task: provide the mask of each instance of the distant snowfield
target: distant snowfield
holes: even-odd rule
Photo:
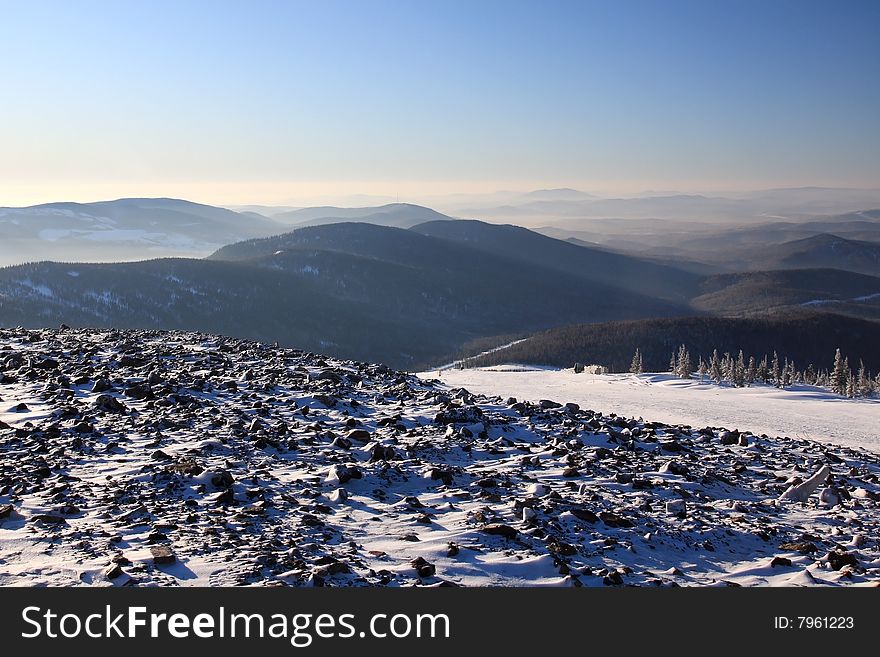
[[[683,380],[664,374],[608,374],[602,375],[576,374],[572,371],[511,365],[498,367],[456,370],[432,371],[419,374],[422,378],[438,378],[449,386],[467,388],[470,392],[529,400],[548,399],[563,403],[573,402],[592,410],[659,422],[687,424],[695,427],[712,426],[749,431],[758,435],[797,437],[880,452],[880,399],[849,400],[812,386],[794,386],[783,390],[763,385],[746,388],[735,388],[691,380]]]

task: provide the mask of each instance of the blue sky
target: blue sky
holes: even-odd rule
[[[870,186],[880,185],[880,2],[737,1],[505,2],[253,2],[9,2],[0,0],[0,205],[64,198],[88,199],[135,194],[187,196],[210,202],[282,202],[311,191],[349,193],[436,193],[566,185],[608,193],[661,188],[691,191],[807,185]]]

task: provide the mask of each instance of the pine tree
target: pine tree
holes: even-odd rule
[[[846,390],[848,379],[848,363],[843,357],[839,348],[836,350],[833,368],[831,375],[831,391],[840,395],[846,394]]]
[[[734,368],[734,385],[738,387],[744,387],[746,382],[746,366],[743,351],[739,350],[738,356]]]
[[[722,359],[722,379],[734,384],[735,377],[734,368],[734,361],[730,354],[727,351]]]
[[[789,361],[786,357],[785,364],[782,371],[781,386],[783,388],[791,386],[795,378],[795,370],[794,361]]]
[[[746,376],[746,383],[750,386],[756,382],[757,376],[757,367],[756,362],[754,356],[750,356]]]
[[[851,399],[855,398],[857,391],[857,382],[855,377],[851,371],[849,371],[847,379],[846,392],[846,396]]]
[[[774,350],[770,373],[771,381],[776,387],[779,387],[781,382],[781,371],[779,359],[777,354]]]
[[[640,348],[636,348],[635,353],[632,360],[630,368],[630,372],[634,374],[638,375],[643,373],[643,369],[642,356],[639,349]]]
[[[676,353],[673,349],[671,356],[671,359],[669,365],[669,373],[676,374],[678,366]]]
[[[857,377],[857,384],[856,393],[860,396],[867,397],[873,393],[873,382],[869,372],[868,373],[862,360],[860,359]]]
[[[709,366],[709,377],[718,384],[720,384],[722,380],[722,375],[721,362],[716,348],[712,355]]]
[[[708,367],[706,363],[700,355],[699,360],[698,370],[700,377],[700,382],[703,382],[708,370]]]
[[[807,369],[804,373],[804,382],[810,385],[815,385],[818,379],[818,375],[812,363],[810,363]]]
[[[681,345],[677,357],[677,366],[675,372],[678,377],[683,379],[687,379],[691,378],[693,372],[691,364],[690,355],[685,345]]]
[[[758,379],[764,383],[769,383],[769,376],[768,359],[766,354],[765,354],[760,364],[758,372]]]

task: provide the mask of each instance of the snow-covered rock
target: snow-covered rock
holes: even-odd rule
[[[722,428],[661,423],[564,405],[513,402],[423,380],[388,368],[209,335],[172,331],[0,330],[0,585],[251,585],[428,586],[444,582],[466,585],[573,585],[868,584],[879,579],[880,547],[869,538],[880,534],[880,457],[869,452],[793,438],[752,435],[747,444],[721,445]],[[814,471],[812,494],[832,475],[838,504],[792,504],[777,500],[790,487],[806,494],[798,478]],[[825,553],[820,578],[811,561]],[[550,391],[533,399],[565,397]]]

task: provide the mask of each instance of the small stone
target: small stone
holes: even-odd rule
[[[117,578],[123,574],[122,567],[117,563],[113,563],[106,567],[103,572],[103,576],[108,580],[113,580]]]
[[[176,562],[176,557],[169,547],[160,545],[153,545],[150,549],[154,564],[161,565],[171,564]]]
[[[623,528],[634,527],[633,522],[628,519],[613,513],[604,511],[600,512],[599,516],[605,525],[612,528]]]
[[[58,525],[67,524],[66,520],[63,516],[51,514],[38,514],[31,517],[29,520],[33,522]]]
[[[148,385],[138,384],[130,386],[125,389],[123,394],[127,397],[137,400],[146,400],[154,398],[152,391]]]
[[[607,586],[617,586],[623,584],[623,579],[621,574],[617,571],[613,571],[606,575],[603,579],[603,584]]]
[[[738,444],[739,440],[739,433],[736,429],[732,431],[723,431],[719,433],[719,440],[722,445],[733,445]]]
[[[815,553],[818,549],[814,543],[807,541],[801,542],[787,542],[780,545],[780,549],[786,551],[794,551],[803,554],[810,554]]]
[[[772,567],[789,567],[793,564],[790,558],[776,556],[771,560],[770,565]]]
[[[502,536],[507,539],[514,539],[517,535],[517,530],[507,525],[499,523],[492,523],[484,526],[481,530],[485,533],[492,535],[497,535]]]
[[[578,508],[574,508],[569,510],[575,517],[583,521],[591,523],[595,523],[599,521],[599,517],[593,512],[587,509]]]
[[[127,412],[127,407],[121,402],[111,395],[103,394],[97,397],[93,404],[96,409],[107,412],[123,414]]]
[[[394,448],[390,446],[385,446],[378,444],[372,448],[370,459],[371,462],[382,461],[390,461],[394,459],[396,454]]]
[[[111,390],[112,386],[109,380],[105,378],[100,378],[95,381],[92,387],[92,392],[97,393],[102,393]]]
[[[688,468],[684,465],[674,460],[670,460],[663,464],[659,470],[659,472],[682,476],[686,476],[688,473]]]
[[[548,552],[562,556],[574,556],[578,551],[576,547],[572,545],[556,539],[551,539],[548,543]]]
[[[345,434],[345,438],[349,440],[361,442],[366,442],[370,440],[371,436],[370,432],[368,430],[361,428],[356,428],[358,429],[353,429]]]
[[[450,486],[453,484],[453,474],[451,470],[449,470],[438,468],[433,468],[430,472],[430,476],[432,480],[441,480],[445,485]]]
[[[839,505],[841,502],[841,497],[839,491],[835,488],[829,487],[827,488],[823,488],[819,493],[819,501],[824,505],[831,507]]]
[[[529,495],[535,497],[543,497],[549,493],[549,489],[546,485],[538,483],[533,483],[528,486],[526,490]]]
[[[230,488],[234,483],[234,479],[228,471],[224,469],[214,473],[211,477],[211,482],[214,487],[219,488]]]
[[[416,570],[420,578],[426,578],[434,576],[437,568],[422,557],[418,557],[410,563]]]
[[[846,566],[857,567],[857,559],[850,553],[831,550],[825,558],[833,570],[838,571]]]
[[[682,515],[686,513],[686,504],[685,500],[678,499],[680,500],[675,500],[667,501],[665,505],[666,513],[669,515],[674,515],[678,516]]]
[[[456,557],[459,554],[460,550],[459,546],[457,544],[450,542],[448,545],[446,556],[450,558]]]
[[[327,565],[327,572],[331,575],[348,573],[351,572],[349,565],[341,561],[334,561]]]

